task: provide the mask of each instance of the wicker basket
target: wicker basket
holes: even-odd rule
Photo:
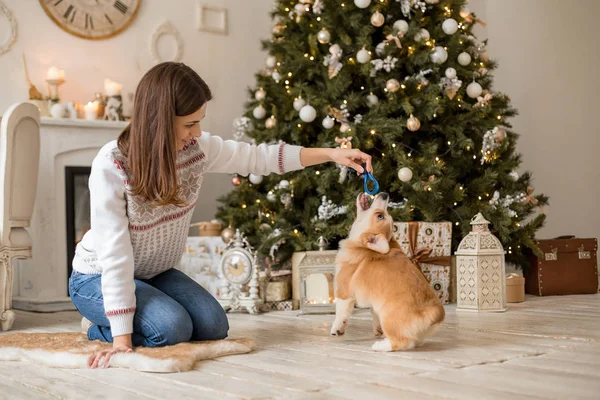
[[[216,222],[201,222],[190,225],[198,228],[198,235],[202,237],[207,237],[220,236],[223,229],[223,224]]]

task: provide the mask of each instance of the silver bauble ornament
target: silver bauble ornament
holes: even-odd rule
[[[274,68],[275,67],[277,63],[277,59],[276,57],[271,55],[272,56],[268,56],[266,60],[266,66],[270,68]]]
[[[281,180],[279,183],[279,187],[282,189],[286,189],[290,187],[290,182],[287,180]]]
[[[317,37],[318,41],[322,44],[326,44],[330,42],[331,36],[330,32],[325,28],[323,28],[318,32]]]
[[[382,42],[377,45],[375,50],[377,55],[380,56],[384,55],[387,44],[386,42]]]
[[[483,90],[480,84],[476,82],[472,82],[467,86],[466,90],[467,94],[470,98],[476,98],[482,94],[482,90]]]
[[[455,69],[450,67],[445,70],[445,75],[448,79],[452,79],[456,78],[457,74],[456,70]]]
[[[377,96],[371,93],[367,96],[366,101],[367,106],[371,107],[375,105],[379,102],[379,100]]]
[[[264,232],[268,232],[272,231],[273,228],[269,224],[265,223],[262,223],[259,227],[260,230]]]
[[[370,5],[371,1],[372,0],[354,0],[354,4],[359,8],[363,9],[368,7]]]
[[[400,33],[405,34],[407,33],[409,29],[409,25],[407,21],[403,20],[398,20],[394,22],[393,27],[395,29],[399,31]]]
[[[300,111],[306,104],[305,100],[300,97],[294,99],[293,106],[296,111]]]
[[[230,227],[227,227],[221,231],[221,237],[224,243],[227,244],[232,240],[235,234],[234,230]]]
[[[398,178],[403,182],[407,182],[411,180],[413,176],[413,173],[411,169],[407,167],[402,167],[398,172]]]
[[[376,27],[381,27],[385,22],[385,18],[383,14],[378,11],[376,11],[371,17],[371,24]]]
[[[249,181],[253,184],[257,185],[261,183],[263,180],[263,176],[259,175],[250,174],[249,177]]]
[[[463,52],[459,54],[458,59],[458,63],[462,66],[467,66],[469,65],[471,61],[471,56],[468,54],[470,53]]]
[[[299,113],[300,119],[305,122],[309,123],[315,120],[315,119],[317,115],[315,108],[310,105],[304,105],[306,106],[302,107]]]
[[[448,58],[448,54],[444,47],[438,46],[436,46],[434,50],[431,54],[430,57],[432,62],[437,64],[441,64],[445,62]]]
[[[255,93],[255,98],[257,101],[261,101],[265,99],[266,97],[266,92],[264,89],[260,88]]]
[[[371,60],[371,56],[369,51],[365,49],[362,49],[357,52],[357,56],[356,57],[358,62],[362,64],[368,63]]]
[[[334,119],[328,116],[326,116],[322,121],[322,125],[325,129],[329,129],[333,128],[334,124]]]
[[[265,126],[267,129],[271,129],[275,127],[277,122],[276,118],[273,116],[272,116],[265,121]]]
[[[261,105],[260,105],[253,109],[253,116],[257,119],[261,119],[265,118],[266,114],[266,109]]]
[[[394,93],[398,91],[400,87],[400,83],[395,79],[389,79],[386,83],[386,89],[390,92]]]
[[[457,21],[452,18],[450,18],[445,20],[442,24],[442,29],[446,35],[451,35],[458,31],[458,25]]]
[[[420,127],[420,123],[419,119],[415,117],[411,114],[406,124],[407,128],[411,131],[417,131]]]

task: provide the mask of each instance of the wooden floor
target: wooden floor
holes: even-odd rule
[[[600,399],[600,295],[542,298],[528,297],[526,303],[510,305],[509,312],[501,314],[480,314],[456,312],[453,305],[447,307],[446,325],[423,348],[409,352],[375,353],[369,349],[375,339],[371,333],[370,314],[364,310],[354,313],[345,337],[330,337],[329,330],[333,315],[299,316],[297,312],[274,312],[257,316],[234,314],[230,316],[231,337],[250,337],[257,341],[260,350],[251,354],[227,357],[198,364],[195,371],[176,374],[151,374],[118,369],[92,370],[61,370],[20,362],[0,362],[0,399],[211,399],[508,399]],[[19,312],[13,330],[33,332],[78,330],[80,318],[76,312],[45,314]]]

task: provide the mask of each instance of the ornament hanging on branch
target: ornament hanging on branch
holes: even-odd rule
[[[356,57],[358,62],[362,64],[366,64],[367,63],[371,60],[371,56],[370,52],[363,47],[363,49],[359,50]]]
[[[276,202],[277,198],[276,194],[272,191],[269,191],[267,194],[267,200],[270,202]]]
[[[411,180],[413,176],[413,173],[411,169],[407,167],[402,167],[398,172],[398,178],[403,182],[407,182]]]
[[[436,64],[442,64],[447,61],[448,55],[448,54],[444,47],[440,46],[436,46],[434,50],[431,54],[430,57],[432,62]]]
[[[485,93],[483,97],[479,96],[478,98],[477,96],[477,103],[473,106],[476,107],[483,107],[489,104],[490,101],[492,100],[493,96],[491,93]]]
[[[471,62],[471,57],[469,53],[465,52],[461,52],[458,57],[457,59],[459,64],[462,66],[468,66]]]
[[[379,100],[377,96],[372,93],[370,93],[366,98],[366,103],[368,107],[373,107],[374,105],[378,104]]]
[[[232,184],[235,186],[240,186],[241,184],[241,180],[239,176],[238,175],[234,175],[232,178]]]
[[[417,131],[420,127],[420,123],[419,119],[410,114],[410,116],[407,121],[406,125],[409,130],[412,131]]]
[[[257,185],[261,183],[263,180],[263,176],[259,175],[250,174],[249,177],[249,181],[253,184]]]
[[[320,15],[322,12],[323,7],[322,0],[315,0],[313,5],[312,8],[313,13],[317,15]]]
[[[322,124],[322,125],[325,129],[329,129],[333,128],[335,122],[334,119],[329,116],[327,116],[323,119]]]
[[[423,28],[416,34],[415,33],[414,40],[417,42],[422,42],[427,41],[430,39],[430,35],[429,31]]]
[[[395,79],[389,79],[386,83],[386,89],[389,91],[387,92],[396,93],[400,88],[400,83]]]
[[[452,18],[450,18],[445,20],[442,24],[442,29],[446,35],[452,35],[458,31],[458,25],[457,21]]]
[[[261,119],[265,118],[266,114],[266,109],[261,105],[260,105],[253,109],[253,115],[255,118],[260,120]]]
[[[455,69],[450,67],[445,70],[445,75],[448,79],[452,79],[456,78],[457,74],[456,70]]]
[[[272,33],[276,35],[281,35],[284,31],[288,27],[280,22],[276,22],[274,26],[273,25]]]
[[[385,22],[385,18],[383,14],[378,11],[376,11],[371,17],[371,24],[376,27],[381,27]]]
[[[266,97],[266,92],[263,88],[259,88],[255,93],[255,99],[258,101],[263,101]]]
[[[384,60],[378,59],[370,61],[373,66],[370,73],[370,77],[375,77],[378,71],[382,70],[382,69],[389,73],[394,69],[398,59],[394,57],[388,56]]]
[[[400,33],[404,34],[403,35],[407,33],[409,29],[409,24],[404,20],[398,20],[394,22],[393,27],[396,30]]]
[[[315,120],[317,115],[315,108],[310,105],[304,105],[306,106],[302,107],[299,113],[300,119],[305,122],[309,123]]]
[[[271,116],[271,117],[267,119],[265,123],[265,127],[268,129],[272,129],[272,128],[276,127],[277,121],[275,117],[273,116]]]
[[[441,85],[442,85],[447,96],[452,100],[455,96],[458,90],[462,85],[462,81],[458,80],[456,77],[455,70],[454,73],[454,78],[442,78],[440,81]],[[448,72],[448,70],[445,71]]]
[[[275,68],[277,63],[277,59],[275,56],[271,55],[266,58],[266,62],[265,62],[267,67],[273,69],[271,68]]]
[[[481,95],[483,90],[480,84],[474,81],[468,85],[466,90],[467,94],[470,98],[476,98]]]
[[[375,49],[376,54],[381,57],[382,56],[384,55],[386,48],[388,45],[388,43],[386,42],[382,42],[378,44]]]
[[[535,206],[539,204],[539,200],[537,199],[533,196],[534,188],[533,188],[529,186],[528,185],[526,194],[522,202],[524,205],[530,204]]]
[[[323,64],[328,67],[328,75],[330,79],[334,78],[339,72],[343,66],[341,62],[341,58],[343,53],[341,47],[337,44],[333,44],[329,49],[329,55],[325,56]]]
[[[318,32],[317,36],[317,40],[322,44],[326,44],[330,42],[331,36],[330,32],[325,28],[322,28],[321,31]]]
[[[354,4],[359,8],[363,9],[368,7],[370,5],[371,1],[372,0],[354,0]]]
[[[296,111],[300,111],[306,104],[305,100],[301,97],[297,97],[299,98],[295,98],[293,102],[293,106]]]

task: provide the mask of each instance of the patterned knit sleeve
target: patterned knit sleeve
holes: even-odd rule
[[[204,131],[198,140],[200,147],[206,155],[208,172],[237,173],[244,176],[251,173],[257,175],[267,175],[271,173],[281,174],[303,168],[300,159],[301,146],[288,145],[284,143],[273,145],[262,144],[256,145],[230,140],[224,140],[217,136],[213,136]]]
[[[126,211],[125,189],[123,175],[120,170],[120,165],[116,163],[110,152],[103,149],[93,162],[89,182],[91,201],[91,230],[97,257],[97,265],[103,270],[101,279],[105,313],[110,323],[112,335],[117,336],[132,333],[136,301],[135,294],[133,250],[129,230],[129,222]]]

